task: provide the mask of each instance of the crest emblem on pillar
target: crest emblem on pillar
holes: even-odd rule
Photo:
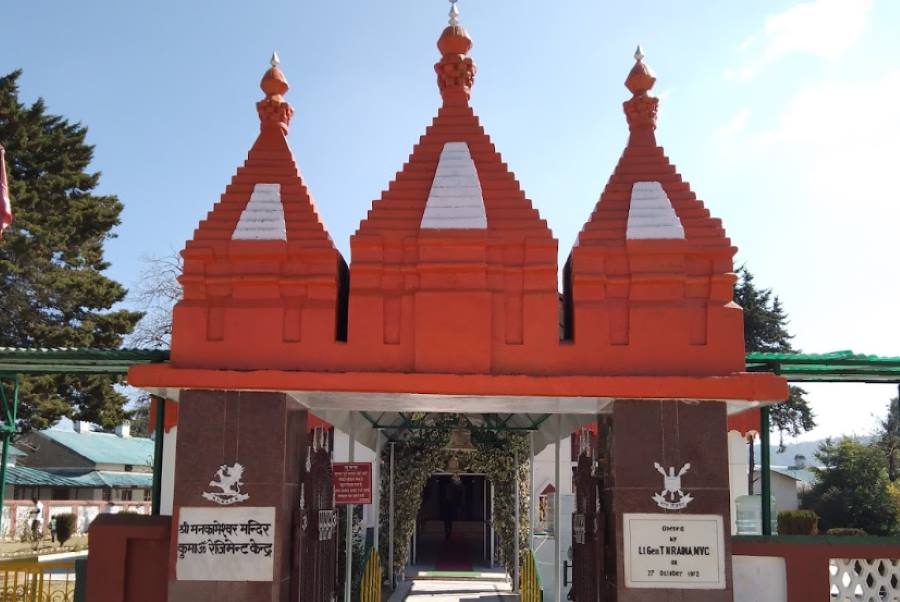
[[[668,474],[659,463],[654,463],[655,469],[662,475],[664,488],[661,492],[654,495],[652,499],[656,502],[659,507],[668,510],[678,510],[683,509],[694,499],[691,495],[683,492],[682,487],[682,476],[690,470],[691,464],[686,462],[676,474],[675,467],[669,467]]]
[[[244,467],[239,462],[231,466],[225,465],[220,466],[216,472],[212,481],[210,481],[209,486],[220,489],[220,492],[204,492],[201,494],[203,498],[221,505],[229,505],[248,500],[250,496],[248,494],[241,492],[242,478],[244,471]]]

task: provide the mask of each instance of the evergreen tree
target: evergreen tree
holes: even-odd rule
[[[127,290],[101,273],[109,266],[103,255],[103,243],[114,236],[112,229],[118,225],[122,205],[115,196],[93,195],[101,174],[88,171],[94,148],[85,142],[87,129],[60,116],[48,114],[41,98],[29,107],[19,101],[17,80],[22,72],[16,71],[0,79],[0,139],[6,148],[9,182],[15,220],[0,241],[0,347],[118,347],[140,318],[140,313],[110,308],[124,299]],[[63,416],[96,422],[109,429],[128,415],[123,408],[126,398],[113,389],[113,379],[102,375],[79,378],[42,376],[25,378],[21,386],[21,428],[50,426]]]
[[[890,400],[887,416],[881,420],[875,442],[875,447],[882,452],[886,461],[888,476],[891,482],[896,482],[900,476],[900,397]]]
[[[744,333],[746,352],[780,352],[784,353],[796,351],[790,342],[793,337],[787,329],[788,319],[780,300],[770,289],[761,289],[756,287],[753,274],[743,265],[738,271],[738,281],[735,287],[734,301],[744,309]],[[786,402],[773,406],[770,411],[771,425],[779,431],[781,448],[784,435],[796,436],[815,428],[814,416],[804,396],[807,391],[792,385],[789,389],[789,398]]]
[[[832,528],[859,528],[872,535],[888,535],[896,532],[898,524],[898,507],[891,493],[891,487],[880,451],[872,447],[868,447],[853,439],[845,438],[836,443],[829,440],[822,444],[816,456],[823,463],[823,468],[812,468],[816,475],[816,481],[812,488],[802,496],[803,507],[815,511],[820,518],[820,530],[824,531]]]

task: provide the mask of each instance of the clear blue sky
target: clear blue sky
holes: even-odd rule
[[[623,147],[627,131],[620,103],[629,96],[622,84],[639,42],[658,77],[655,91],[662,99],[657,137],[684,176],[723,224],[761,285],[777,290],[790,314],[797,346],[809,352],[842,349],[900,355],[900,286],[897,239],[900,228],[900,188],[896,184],[900,124],[900,1],[839,0],[677,3],[659,0],[641,2],[460,0],[461,20],[475,41],[472,55],[479,67],[472,103],[502,154],[558,238],[563,259],[592,208]],[[152,2],[31,0],[4,5],[0,73],[23,67],[22,94],[27,102],[44,96],[50,110],[86,124],[96,151],[94,167],[103,173],[101,192],[117,194],[126,206],[117,238],[107,245],[111,276],[134,287],[143,257],[179,250],[223,190],[255,138],[258,127],[254,104],[261,96],[257,84],[275,47],[292,88],[287,97],[296,109],[289,140],[331,235],[349,260],[348,240],[371,203],[399,169],[440,104],[433,69],[436,39],[446,22],[448,3],[442,0],[259,2],[159,0]],[[866,434],[896,389],[889,386],[810,386],[821,427],[812,436],[850,432]]]

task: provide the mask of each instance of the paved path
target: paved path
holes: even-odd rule
[[[404,600],[411,602],[508,602],[518,599],[518,596],[510,593],[510,587],[505,580],[489,581],[439,580],[413,580],[411,589]]]

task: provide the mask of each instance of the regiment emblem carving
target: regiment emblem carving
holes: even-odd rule
[[[244,468],[239,462],[231,466],[225,465],[220,466],[214,476],[214,480],[210,481],[209,486],[222,490],[218,492],[204,492],[201,494],[203,498],[221,505],[230,505],[248,500],[250,496],[248,494],[241,492],[242,478]]]
[[[659,463],[654,463],[654,467],[663,477],[664,490],[659,493],[655,494],[652,498],[660,508],[668,510],[677,510],[684,509],[693,499],[692,495],[682,492],[682,476],[690,470],[691,464],[686,462],[676,475],[675,467],[669,467],[668,474]]]

